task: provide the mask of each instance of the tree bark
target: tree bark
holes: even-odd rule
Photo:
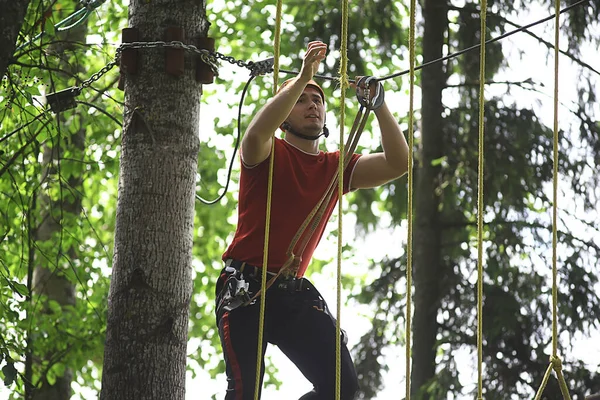
[[[0,10],[3,10],[0,14],[0,82],[5,74],[11,58],[15,50],[17,37],[23,23],[30,0],[0,0]]]
[[[139,49],[139,74],[125,79],[126,107],[124,122],[112,276],[108,301],[108,316],[101,398],[105,400],[146,399],[185,399],[186,350],[190,300],[192,292],[191,261],[192,257],[195,183],[199,142],[198,132],[201,85],[194,80],[193,57],[187,52],[184,76],[175,77],[165,74],[165,49]],[[164,41],[165,28],[173,26],[183,28],[187,42],[196,37],[205,36],[208,28],[204,1],[161,0],[157,1],[134,0],[130,3],[129,26],[138,29],[140,41]]]
[[[442,92],[446,82],[446,77],[443,63],[437,63],[422,70],[422,130],[421,152],[416,173],[414,246],[414,283],[415,287],[414,300],[415,307],[413,327],[412,373],[411,377],[412,393],[417,399],[429,399],[423,388],[435,375],[436,337],[438,331],[437,316],[440,305],[441,249],[442,229],[440,225],[439,210],[440,199],[438,194],[440,167],[432,165],[432,161],[443,156],[444,151],[441,145],[443,143]],[[441,57],[447,28],[447,5],[445,0],[425,0],[423,8],[424,20],[423,45],[423,61],[427,62]]]

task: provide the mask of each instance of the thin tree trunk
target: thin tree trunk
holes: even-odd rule
[[[155,399],[184,400],[185,393],[186,350],[190,300],[192,292],[191,261],[192,257],[195,183],[199,142],[198,132],[201,85],[195,82],[190,53],[186,54],[185,74],[178,78],[165,74],[165,49],[144,49],[139,51],[139,74],[127,78],[125,83],[126,101],[122,146],[112,279],[109,292],[107,331],[101,395],[102,400]],[[151,2],[135,0],[130,3],[129,27],[138,28],[141,41],[164,40],[164,29],[171,26],[183,27],[187,41],[198,36],[205,36],[208,28],[204,1],[163,0]]]
[[[442,63],[438,63],[422,70],[422,148],[416,176],[415,202],[416,208],[414,235],[415,252],[414,256],[415,276],[414,280],[415,288],[414,299],[415,307],[413,327],[412,368],[411,382],[413,395],[420,400],[429,398],[422,388],[435,376],[436,337],[438,330],[436,318],[439,310],[441,265],[441,236],[442,232],[439,219],[439,197],[436,193],[439,185],[440,167],[432,165],[432,161],[443,156],[442,139],[443,130],[442,115],[442,93],[446,79]],[[423,62],[441,58],[447,24],[446,0],[425,0],[423,9],[424,19],[423,48]]]
[[[16,48],[16,41],[20,30],[23,23],[30,0],[0,0],[0,82],[4,76],[10,60]]]
[[[62,198],[53,202],[46,196],[42,196],[40,203],[40,224],[36,230],[36,241],[51,241],[55,243],[57,233],[64,229],[64,223],[80,217],[82,210],[81,202],[83,163],[75,164],[80,168],[79,173],[73,173],[65,184],[62,177],[58,176],[62,155],[67,150],[71,158],[83,160],[85,145],[85,128],[80,128],[74,132],[71,124],[67,122],[82,118],[76,111],[71,111],[67,117],[59,115],[62,136],[54,142],[54,147],[44,147],[43,159],[44,171],[43,178],[61,185]],[[36,267],[34,271],[32,291],[36,300],[41,294],[49,301],[55,301],[61,306],[74,306],[76,301],[75,286],[62,272],[65,257],[71,261],[70,266],[78,256],[77,248],[59,248],[57,257],[58,265],[48,266],[48,260],[45,256],[36,254]],[[60,57],[61,68],[71,76],[76,76],[82,72],[82,66],[71,55],[77,47],[74,43],[86,43],[87,26],[84,24],[66,31],[57,37],[59,41],[48,49],[57,57]],[[41,376],[28,400],[70,400],[73,370],[67,365],[64,375],[57,377],[54,383],[50,384],[45,376]],[[36,363],[47,362],[54,359],[59,350],[53,345],[59,338],[54,336],[48,338],[48,343],[43,346],[47,354],[32,354]],[[55,84],[67,87],[76,83],[59,81]],[[46,312],[47,306],[45,302],[42,308],[35,310],[37,314]],[[36,371],[44,371],[44,366],[38,366]],[[56,87],[57,91],[64,87]],[[61,321],[56,321],[58,327]],[[86,126],[82,122],[79,126]]]

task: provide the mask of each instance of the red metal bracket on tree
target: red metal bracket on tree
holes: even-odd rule
[[[205,84],[210,84],[214,82],[214,73],[210,65],[205,63],[200,56],[196,56],[196,74],[195,78],[198,83]],[[196,47],[201,50],[207,50],[212,53],[215,47],[215,39],[208,37],[201,37],[196,39]]]
[[[120,68],[121,74],[119,78],[118,87],[120,90],[124,90],[124,84],[123,73],[134,75],[138,72],[138,49],[129,48],[124,50],[121,55],[120,62]],[[128,43],[137,42],[139,39],[139,30],[136,28],[124,28],[122,31],[122,43]]]
[[[177,77],[184,75],[185,65],[185,50],[182,48],[177,48],[167,47],[165,53],[165,71],[170,75]],[[184,29],[177,27],[167,27],[165,34],[165,42],[179,42],[184,43]]]

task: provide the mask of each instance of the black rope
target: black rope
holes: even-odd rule
[[[225,186],[222,193],[214,200],[210,201],[204,199],[196,193],[195,196],[199,201],[207,205],[212,205],[218,202],[224,197],[228,190],[229,183],[230,183],[233,166],[240,143],[241,135],[241,114],[245,96],[248,88],[250,84],[255,77],[253,73],[250,78],[245,85],[242,93],[238,108],[237,129],[237,136],[233,154],[231,158],[228,170],[227,178]]]

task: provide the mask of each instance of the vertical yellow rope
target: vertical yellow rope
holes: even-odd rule
[[[272,194],[275,151],[275,141],[272,137],[271,144],[271,153],[269,165],[269,172],[267,188],[266,216],[265,227],[265,235],[263,253],[263,261],[261,279],[261,288],[259,321],[257,347],[256,371],[254,400],[258,400],[260,391],[261,381],[261,371],[263,355],[262,352],[262,345],[264,334],[264,325],[266,302],[266,281],[268,266],[268,257],[270,229]],[[282,12],[282,0],[277,0],[276,19],[276,24],[274,38],[274,68],[273,77],[274,81],[273,88],[273,94],[277,94],[279,68],[281,20]]]
[[[553,222],[552,237],[552,271],[553,275],[552,298],[552,356],[556,359],[558,346],[557,341],[558,340],[557,301],[558,292],[557,287],[557,211],[558,189],[558,156],[559,158],[558,149],[559,144],[558,133],[558,110],[559,100],[558,96],[559,92],[559,56],[560,18],[560,0],[556,0],[555,5],[555,59],[554,67],[555,71],[554,82],[554,99],[553,150],[553,199],[552,218]]]
[[[336,379],[335,400],[339,400],[341,395],[341,293],[342,280],[341,275],[342,253],[342,237],[343,197],[344,147],[345,107],[346,91],[349,85],[347,71],[348,58],[347,53],[348,21],[348,0],[341,0],[341,15],[342,13],[340,51],[341,59],[339,71],[340,79],[340,88],[341,92],[340,101],[339,153],[338,174],[338,243],[337,266],[337,298],[336,333]]]
[[[484,180],[484,125],[485,121],[484,117],[485,95],[484,91],[485,85],[486,20],[487,12],[487,0],[481,0],[481,4],[480,19],[481,23],[480,34],[480,75],[479,98],[479,129],[478,152],[478,190],[477,209],[478,213],[477,228],[478,252],[478,280],[477,287],[478,291],[477,300],[477,305],[478,309],[477,314],[478,326],[477,335],[478,369],[478,400],[483,400],[483,272],[483,226],[484,204],[483,190]]]
[[[557,217],[558,183],[559,141],[558,111],[559,99],[559,60],[560,14],[560,0],[556,0],[555,5],[555,52],[554,75],[554,103],[553,148],[553,199],[552,218],[553,222],[552,233],[552,354],[550,358],[550,364],[545,374],[539,389],[535,397],[536,400],[541,399],[544,390],[547,384],[552,371],[556,372],[563,399],[567,400],[571,399],[567,385],[562,372],[562,363],[558,355],[558,319],[557,315],[558,299],[557,245]]]
[[[409,57],[409,114],[408,137],[408,182],[407,219],[408,223],[407,234],[407,283],[406,306],[406,326],[405,330],[406,334],[406,352],[405,356],[406,362],[406,388],[405,399],[410,400],[411,378],[411,363],[412,311],[412,258],[413,236],[413,172],[414,120],[414,95],[415,73],[415,45],[416,13],[416,0],[411,0],[410,9]]]

